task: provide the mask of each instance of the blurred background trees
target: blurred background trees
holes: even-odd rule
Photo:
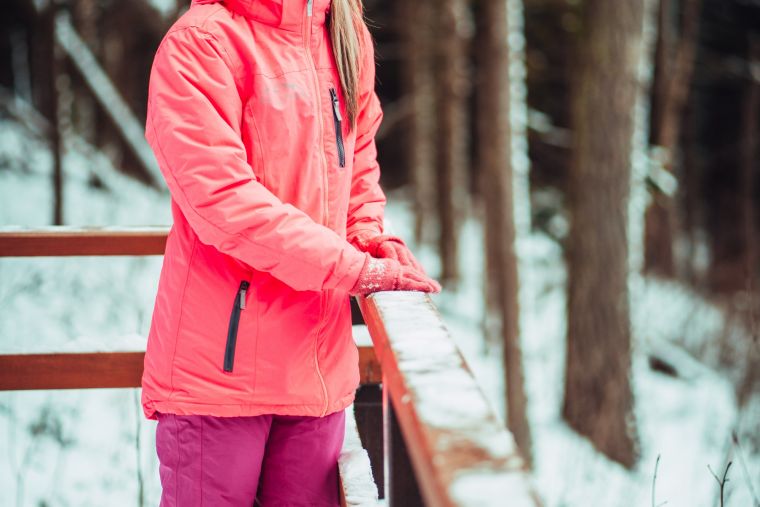
[[[745,333],[726,333],[696,343],[683,336],[677,342],[688,354],[729,378],[740,407],[750,407],[760,388],[759,319],[760,141],[760,3],[748,0],[472,0],[363,1],[377,45],[377,88],[386,114],[378,139],[383,187],[412,209],[414,246],[435,252],[436,272],[450,294],[465,286],[463,263],[473,248],[483,252],[481,326],[486,354],[502,358],[505,418],[523,452],[530,457],[534,448],[524,350],[532,339],[523,320],[540,288],[527,283],[530,237],[550,238],[562,252],[566,268],[566,346],[562,414],[569,426],[589,439],[599,451],[629,468],[637,464],[638,435],[631,378],[633,358],[647,337],[634,336],[631,323],[641,299],[635,276],[670,284],[718,307],[728,322],[739,324]],[[156,176],[130,143],[126,115],[115,118],[109,101],[98,100],[87,78],[55,39],[56,13],[64,13],[138,123],[144,121],[150,64],[162,36],[189,3],[170,0],[9,0],[0,19],[0,109],[5,116],[44,131],[53,155],[51,223],[70,223],[65,214],[61,155],[75,138],[105,154],[121,173],[149,185]],[[467,221],[482,225],[481,244],[462,244]],[[645,348],[653,368],[676,371],[673,360]],[[93,170],[89,177],[92,188],[101,188],[107,175]],[[646,196],[643,207],[629,206],[630,197]],[[760,454],[760,441],[754,441],[753,453]],[[641,251],[642,269],[635,267]]]

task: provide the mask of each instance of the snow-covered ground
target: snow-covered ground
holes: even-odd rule
[[[538,233],[529,239],[533,257],[526,263],[536,299],[527,307],[523,343],[530,418],[534,441],[535,485],[548,507],[597,505],[626,506],[651,505],[652,478],[656,459],[660,456],[656,485],[656,504],[696,507],[716,505],[717,486],[706,466],[721,472],[727,460],[734,460],[727,489],[729,506],[752,506],[749,484],[760,490],[760,459],[744,444],[745,471],[731,444],[730,432],[738,427],[740,435],[758,433],[760,397],[756,394],[742,414],[738,413],[731,382],[673,345],[716,339],[727,328],[721,311],[680,288],[658,282],[644,282],[634,297],[635,350],[633,380],[642,457],[636,470],[627,471],[599,455],[587,442],[573,433],[560,419],[564,353],[564,270],[558,245]],[[0,393],[0,450],[0,506],[49,506],[157,505],[160,492],[153,441],[154,423],[142,419],[137,389]],[[144,346],[161,260],[154,257],[0,259],[0,351],[90,346],[101,348]],[[167,197],[113,175],[105,157],[80,145],[66,155],[65,220],[76,225],[156,225],[170,223]],[[504,406],[500,354],[484,345],[482,335],[482,231],[474,219],[465,222],[461,244],[463,281],[457,290],[434,296],[452,333],[497,412],[503,416]],[[50,156],[43,143],[15,122],[0,117],[0,225],[48,225],[51,199],[49,180]],[[403,193],[390,193],[387,215],[389,229],[409,239],[411,216]],[[668,359],[680,373],[675,377],[650,370],[646,356],[651,350]],[[430,247],[414,248],[430,274],[438,273],[438,260]],[[97,189],[88,184],[96,169],[109,188]]]

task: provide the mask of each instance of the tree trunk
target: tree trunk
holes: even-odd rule
[[[61,68],[60,52],[55,42],[55,22],[57,10],[57,2],[52,2],[39,16],[40,29],[37,33],[44,34],[41,48],[44,55],[39,61],[47,66],[41,74],[44,86],[41,109],[50,124],[49,140],[53,163],[51,175],[51,184],[53,193],[52,225],[63,225],[63,180],[61,138],[59,126],[58,93],[56,85]]]
[[[673,36],[673,5],[670,0],[661,0],[658,15],[657,69],[655,81],[655,111],[652,124],[652,142],[661,150],[659,171],[663,173],[654,179],[653,198],[645,216],[645,272],[672,278],[676,276],[676,267],[673,248],[674,233],[676,229],[676,208],[673,198],[673,191],[666,185],[656,185],[662,179],[672,179],[676,168],[683,111],[688,99],[692,78],[698,37],[701,0],[681,0],[680,5],[682,11],[678,38]]]
[[[481,0],[477,9],[479,39],[478,64],[476,76],[477,142],[481,194],[485,203],[486,281],[487,307],[497,310],[503,344],[503,354],[506,394],[507,423],[527,463],[531,464],[531,439],[528,421],[520,341],[518,264],[515,249],[516,228],[514,218],[513,173],[511,154],[509,54],[506,0]]]
[[[468,78],[466,64],[466,47],[469,34],[469,14],[465,0],[442,0],[435,4],[437,19],[435,69],[436,73],[437,131],[436,140],[437,192],[439,224],[439,248],[441,259],[441,280],[444,284],[457,282],[459,277],[458,262],[458,238],[466,205],[468,185],[466,179],[468,119],[467,112]]]
[[[678,196],[679,202],[679,213],[682,218],[680,223],[682,236],[684,240],[683,258],[680,277],[686,284],[699,290],[704,289],[704,271],[698,264],[698,256],[700,224],[704,222],[700,215],[704,211],[705,206],[700,197],[701,180],[703,172],[700,159],[698,135],[696,123],[697,116],[694,104],[689,104],[685,109],[683,119],[683,153],[680,185],[681,189]]]
[[[627,467],[633,467],[637,458],[635,426],[632,413],[633,397],[630,384],[631,362],[631,336],[628,294],[628,204],[631,176],[631,150],[634,131],[634,109],[637,93],[637,68],[642,49],[643,3],[638,0],[586,0],[583,9],[583,21],[578,50],[579,66],[572,99],[574,150],[568,203],[571,221],[566,253],[568,268],[568,323],[566,376],[563,415],[570,426],[590,440],[604,454]]]
[[[430,230],[429,226],[435,220],[434,125],[434,99],[432,36],[431,19],[434,7],[430,0],[409,1],[399,0],[397,4],[398,21],[400,26],[400,42],[402,49],[401,81],[405,100],[411,101],[411,113],[406,121],[405,154],[413,188],[414,234],[417,244],[429,240],[425,232]]]
[[[757,210],[755,199],[757,183],[756,174],[758,163],[758,119],[760,115],[760,77],[750,74],[746,94],[744,112],[742,120],[742,170],[741,175],[742,191],[741,195],[742,207],[741,217],[745,240],[744,251],[744,259],[746,282],[747,304],[745,321],[750,331],[747,347],[747,363],[744,376],[739,388],[738,396],[740,404],[746,403],[760,378],[760,338],[758,332],[760,307],[758,300],[758,280],[760,273],[758,262],[758,248],[756,235],[757,227],[755,218]],[[760,36],[749,35],[748,62],[760,62]]]

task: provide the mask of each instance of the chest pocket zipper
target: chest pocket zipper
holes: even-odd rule
[[[333,115],[335,130],[339,162],[340,167],[345,167],[345,151],[341,125],[342,121],[340,110],[340,105],[335,88],[330,88],[330,92],[332,104]]]
[[[229,322],[225,351],[223,367],[225,372],[232,372],[240,317],[241,311],[245,309],[246,305],[246,293],[250,285],[249,281],[242,280],[236,293]]]

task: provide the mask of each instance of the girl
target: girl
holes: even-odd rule
[[[383,115],[374,88],[373,44],[355,0],[290,0],[194,0],[190,8],[169,30],[156,53],[150,79],[146,134],[171,192],[174,223],[168,238],[145,359],[142,400],[146,416],[158,420],[156,442],[163,490],[161,506],[278,506],[338,506],[337,458],[344,433],[344,408],[352,402],[359,378],[357,350],[352,340],[349,296],[384,290],[441,291],[438,283],[428,277],[400,238],[383,234],[384,195],[380,187],[374,137]]]

